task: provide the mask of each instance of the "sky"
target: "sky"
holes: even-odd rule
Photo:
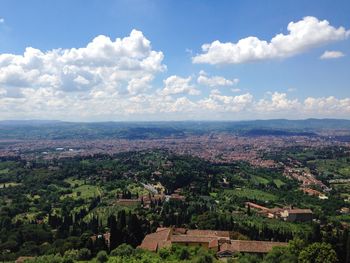
[[[51,0],[0,0],[0,119],[50,119],[72,121],[241,120],[287,118],[292,119],[317,118],[350,118],[350,2],[346,0],[332,1],[321,0],[313,1],[247,0],[241,1],[171,0],[103,0]]]

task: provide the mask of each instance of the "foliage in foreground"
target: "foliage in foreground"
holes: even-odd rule
[[[213,252],[200,247],[173,246],[169,248],[163,248],[157,253],[132,248],[130,245],[122,244],[112,251],[109,255],[104,251],[100,251],[95,258],[91,259],[89,262],[96,262],[100,263],[104,262],[113,263],[170,263],[181,262],[210,263],[219,262],[215,257]],[[306,246],[304,241],[297,239],[290,242],[287,247],[276,247],[264,257],[260,255],[248,254],[239,254],[233,259],[229,259],[228,262],[245,263],[257,263],[261,262],[266,263],[337,263],[338,261],[335,252],[329,244],[316,242]],[[65,253],[63,257],[56,255],[48,255],[39,257],[26,261],[28,263],[42,263],[46,262],[61,263],[72,263],[80,260],[86,260],[87,251],[78,250],[70,250]]]

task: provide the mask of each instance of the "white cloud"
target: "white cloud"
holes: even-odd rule
[[[320,114],[328,116],[336,116],[339,114],[345,115],[346,116],[350,116],[350,98],[338,99],[332,96],[328,97],[316,98],[310,97],[306,98],[304,102],[304,110],[307,112],[314,114]]]
[[[57,119],[77,121],[86,120],[145,120],[194,119],[236,119],[279,116],[299,118],[308,117],[350,117],[350,98],[327,97],[323,98],[311,97],[303,101],[296,99],[290,98],[284,93],[275,92],[269,94],[263,99],[256,98],[251,94],[229,95],[220,92],[220,86],[228,86],[232,91],[238,92],[233,85],[238,81],[218,76],[210,76],[202,71],[197,79],[173,75],[163,80],[163,88],[159,90],[155,89],[153,83],[159,73],[163,72],[167,68],[163,63],[163,53],[152,49],[150,41],[143,36],[142,32],[133,30],[129,36],[112,41],[107,36],[98,36],[85,47],[44,51],[28,47],[23,55],[5,54],[0,54],[0,119]],[[208,95],[196,96],[187,96],[201,94],[197,87],[198,83],[212,87]]]
[[[151,86],[150,84],[154,77],[153,75],[149,74],[146,75],[140,78],[136,78],[132,79],[128,82],[128,84],[127,88],[130,94],[135,94],[142,93],[151,88]]]
[[[193,63],[224,64],[236,64],[254,61],[258,61],[270,59],[291,57],[292,56],[318,46],[324,45],[330,42],[339,41],[348,38],[350,34],[350,30],[347,30],[343,27],[336,28],[330,25],[326,19],[321,21],[314,17],[308,16],[297,22],[289,22],[287,29],[289,34],[278,34],[272,38],[270,42],[251,36],[240,40],[236,43],[227,42],[223,43],[217,40],[209,44],[202,45],[202,49],[203,53],[192,58]]]
[[[346,56],[340,51],[325,51],[320,57],[320,59],[334,59]]]
[[[231,91],[237,93],[235,92],[240,92],[242,90],[238,88],[234,88],[232,89],[231,90]]]
[[[214,88],[208,98],[203,99],[198,102],[199,106],[204,110],[216,111],[221,112],[237,112],[241,111],[245,109],[251,104],[253,100],[253,96],[249,93],[244,94],[236,96],[229,96],[221,95],[220,91]]]
[[[287,98],[287,94],[285,93],[283,93],[275,92],[271,94],[271,98],[269,99],[262,99],[258,101],[255,105],[256,110],[259,112],[264,112],[283,111],[288,111],[297,110],[302,108],[300,103],[297,99],[291,100]]]
[[[195,88],[191,83],[192,79],[191,77],[185,78],[180,77],[175,75],[172,75],[163,81],[164,83],[164,88],[161,92],[161,94],[166,95],[186,94],[193,95],[199,95],[200,91]]]
[[[133,29],[129,36],[112,41],[109,37],[101,35],[93,39],[86,47],[66,49],[56,49],[45,52],[34,48],[27,47],[23,55],[4,54],[0,54],[0,86],[7,89],[18,88],[24,89],[29,88],[38,89],[48,87],[69,92],[85,92],[91,90],[105,90],[122,92],[127,89],[131,92],[141,91],[146,84],[153,79],[154,75],[165,70],[166,66],[162,64],[163,56],[162,52],[152,50],[149,40],[145,38],[141,32]]]
[[[233,86],[238,84],[239,83],[239,79],[237,78],[231,79],[227,79],[221,76],[215,76],[209,77],[204,71],[200,71],[200,74],[197,79],[197,83],[199,84],[208,86],[214,88],[214,87],[227,86]]]
[[[0,24],[1,24],[5,23],[5,19],[1,17],[0,18]]]

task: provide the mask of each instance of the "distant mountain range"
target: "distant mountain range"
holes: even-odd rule
[[[270,120],[232,121],[180,121],[138,122],[68,122],[56,120],[10,120],[0,121],[0,139],[91,139],[114,138],[137,139],[151,139],[167,137],[181,137],[192,134],[196,135],[215,132],[225,132],[247,136],[264,136],[268,135],[279,136],[289,136],[293,135],[314,136],[320,131],[325,130],[349,130],[350,134],[350,120],[342,119],[311,119],[299,120],[274,119]]]

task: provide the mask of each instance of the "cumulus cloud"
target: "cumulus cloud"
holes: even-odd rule
[[[220,91],[216,89],[211,91],[211,93],[208,98],[203,99],[198,102],[198,105],[204,110],[216,111],[221,112],[237,112],[241,111],[245,109],[251,104],[253,100],[253,96],[249,93],[244,94],[236,96],[228,96],[222,95]]]
[[[233,86],[238,84],[239,83],[239,79],[237,78],[231,79],[227,79],[221,76],[213,76],[211,77],[207,75],[204,71],[201,71],[197,79],[197,83],[203,85],[208,86],[214,88],[214,87]]]
[[[22,55],[6,54],[0,54],[0,119],[57,119],[77,121],[85,120],[89,121],[96,120],[153,120],[184,119],[232,119],[255,118],[255,116],[274,117],[280,114],[291,117],[345,117],[350,116],[350,98],[322,97],[312,97],[302,100],[291,98],[285,93],[274,92],[266,95],[263,99],[256,98],[250,93],[235,95],[227,95],[227,91],[219,88],[225,86],[236,92],[235,85],[238,80],[209,75],[201,71],[197,79],[172,75],[163,80],[163,87],[157,90],[153,84],[160,73],[167,69],[163,62],[163,53],[152,49],[150,41],[139,31],[133,30],[129,36],[112,40],[106,36],[98,36],[84,47],[67,49],[57,49],[46,51],[28,47]],[[199,95],[198,84],[210,86],[210,93],[199,96],[188,95]]]
[[[320,117],[327,117],[332,118],[337,117],[348,118],[350,111],[350,98],[346,98],[340,99],[333,96],[316,98],[314,97],[309,97],[303,100],[293,99],[288,98],[286,93],[272,92],[268,98],[261,99],[254,102],[253,109],[254,112],[261,116],[265,115],[268,116],[279,116],[295,118]]]
[[[163,52],[152,50],[149,40],[143,36],[142,32],[133,29],[129,36],[112,41],[109,37],[101,35],[93,39],[86,47],[66,49],[56,49],[45,52],[31,47],[27,47],[23,55],[4,54],[0,54],[0,87],[7,89],[19,88],[23,90],[29,88],[38,89],[48,87],[69,92],[74,92],[95,90],[117,90],[121,93],[124,86],[130,92],[135,92],[144,90],[152,79],[156,73],[163,71],[166,67],[162,64],[163,56]]]
[[[334,59],[346,56],[340,51],[325,51],[320,57],[320,59]]]
[[[255,106],[256,110],[260,112],[285,111],[289,111],[301,109],[301,105],[299,101],[296,99],[289,99],[287,98],[287,94],[285,93],[274,92],[269,99],[262,99],[257,102]]]
[[[318,20],[316,17],[308,16],[297,22],[289,22],[287,29],[289,34],[278,34],[269,41],[261,40],[255,36],[251,36],[241,39],[236,43],[229,42],[223,43],[218,40],[211,43],[202,45],[202,49],[203,53],[197,55],[192,58],[193,63],[222,64],[235,64],[279,58],[286,58],[306,51],[312,48],[336,41],[347,39],[350,35],[350,30],[347,30],[343,27],[335,28],[326,20]]]
[[[162,91],[161,90],[161,94],[166,95],[167,95],[187,94],[192,95],[199,95],[200,91],[194,87],[191,83],[192,79],[191,77],[185,78],[180,77],[175,75],[172,75],[163,81],[164,83],[164,87]]]
[[[340,113],[345,115],[346,116],[350,116],[350,98],[338,99],[333,96],[329,96],[331,97],[325,97],[317,98],[309,97],[305,99],[304,104],[304,110],[313,114],[320,114],[329,116],[336,115]]]

